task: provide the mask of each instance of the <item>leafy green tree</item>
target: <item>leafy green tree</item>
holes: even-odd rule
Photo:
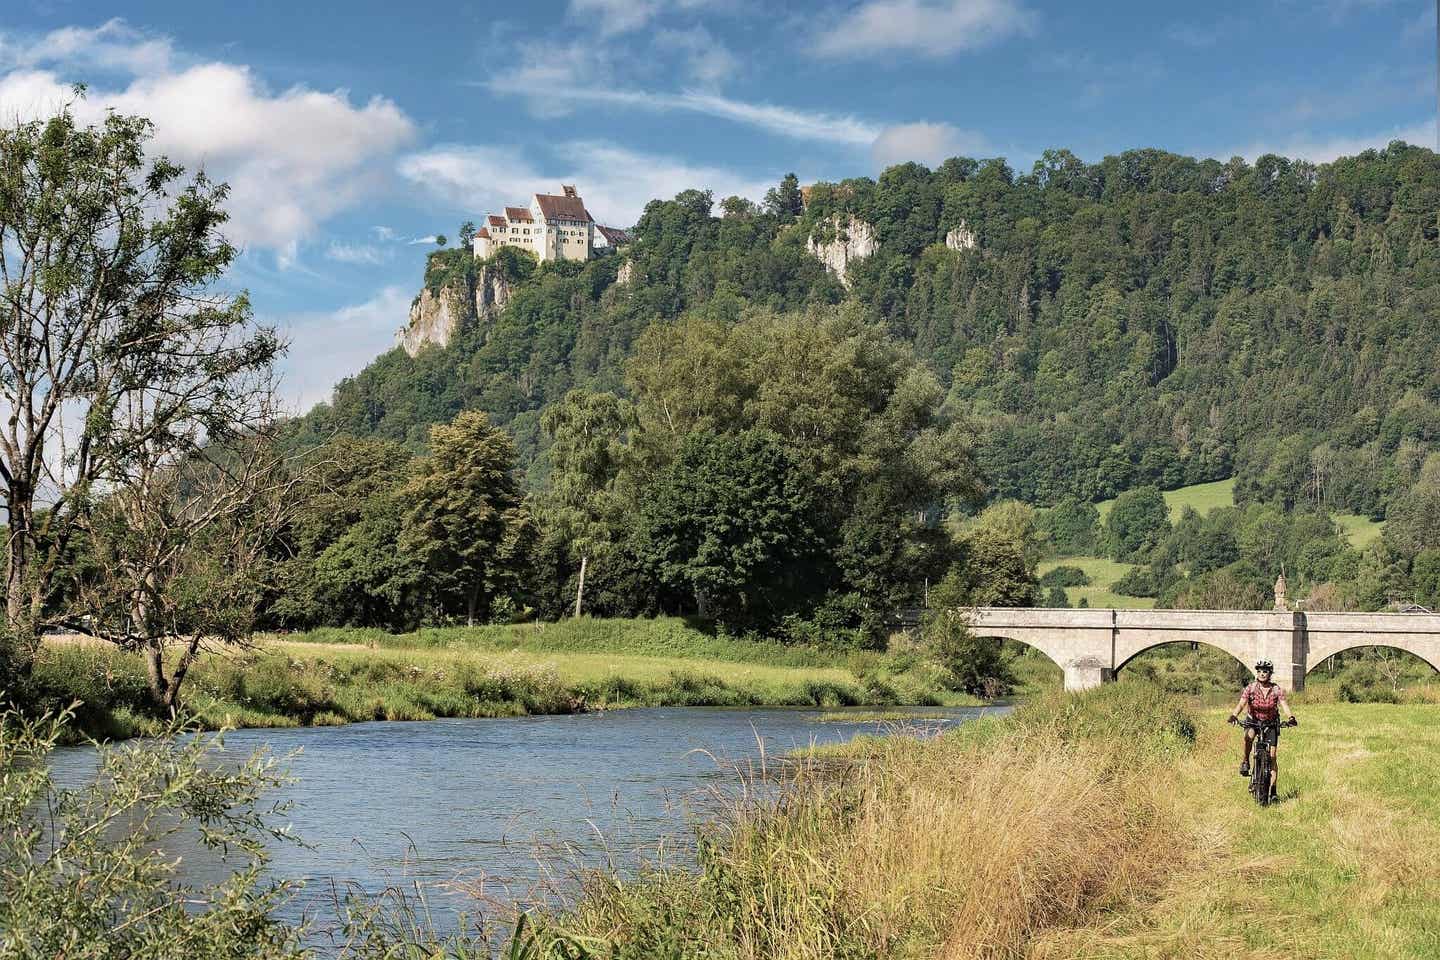
[[[0,473],[7,523],[5,630],[0,638],[0,684],[29,670],[47,614],[44,600],[53,594],[54,578],[96,495],[135,482],[142,473],[175,470],[202,449],[245,434],[269,419],[269,370],[283,348],[273,330],[254,324],[246,297],[229,292],[220,282],[238,251],[224,239],[226,187],[185,171],[165,158],[145,156],[153,125],[144,119],[111,112],[98,126],[79,126],[66,105],[47,119],[13,122],[0,135],[0,367],[0,402],[8,412],[0,437]]]
[[[413,475],[401,493],[410,506],[400,538],[400,550],[414,557],[423,571],[436,611],[444,616],[462,612],[468,626],[488,611],[495,600],[513,592],[521,583],[537,531],[514,476],[514,444],[504,432],[492,426],[483,411],[462,412],[452,423],[430,429],[430,456],[416,460]]]
[[[1036,519],[1037,530],[1045,539],[1054,553],[1061,556],[1092,555],[1099,550],[1100,528],[1098,511],[1093,503],[1079,501],[1072,497],[1064,499],[1053,507],[1037,514]]]
[[[802,466],[790,456],[774,435],[759,430],[732,434],[695,433],[685,437],[673,461],[646,492],[638,517],[637,548],[641,559],[664,585],[692,597],[700,616],[732,622],[766,622],[777,618],[806,596],[813,562],[820,545],[815,523],[819,508],[818,494]]]
[[[1413,557],[1440,544],[1440,452],[1427,457],[1420,474],[1410,488],[1392,500],[1383,532],[1386,544],[1401,556]]]
[[[1108,554],[1113,560],[1125,561],[1143,555],[1160,543],[1170,530],[1168,508],[1160,491],[1152,485],[1121,493],[1114,502],[1105,522]]]
[[[969,625],[968,607],[977,605],[975,578],[970,567],[958,566],[931,591],[929,606],[922,625],[922,636],[927,654],[943,668],[950,688],[981,696],[996,697],[1008,692],[1015,682],[1001,640],[976,635]]]
[[[587,568],[592,557],[609,555],[622,537],[623,514],[627,504],[618,483],[627,457],[625,441],[633,417],[628,403],[612,394],[572,391],[560,402],[549,407],[542,418],[542,428],[550,439],[550,487],[543,501],[543,519],[547,529],[563,539],[580,564],[573,613],[578,618],[582,612]]]
[[[794,173],[787,173],[778,186],[768,191],[764,199],[764,209],[783,223],[792,222],[801,215],[804,209],[803,196],[798,179]]]

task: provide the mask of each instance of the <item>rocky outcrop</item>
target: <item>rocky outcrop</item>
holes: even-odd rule
[[[452,284],[441,288],[437,293],[426,287],[412,303],[408,323],[397,332],[397,342],[410,355],[414,357],[425,344],[433,344],[443,347],[447,345],[469,310],[467,291]]]
[[[945,244],[947,248],[958,251],[973,250],[979,248],[978,235],[970,227],[966,221],[961,220],[957,226],[949,231],[945,237]]]
[[[413,357],[427,343],[445,347],[463,323],[471,321],[489,322],[508,302],[512,294],[512,284],[497,267],[482,264],[477,271],[472,288],[469,280],[454,281],[440,288],[438,293],[425,287],[412,304],[408,323],[397,332],[397,343]]]
[[[619,285],[627,285],[634,279],[634,261],[627,258],[621,265],[617,272],[616,283]]]
[[[512,293],[512,284],[497,267],[487,264],[480,267],[477,273],[474,298],[476,317],[488,320],[508,303]]]
[[[807,250],[821,261],[831,273],[835,274],[845,285],[849,286],[848,271],[853,262],[870,257],[878,247],[873,226],[851,214],[847,222],[842,223],[838,216],[823,223],[818,236],[815,232],[807,239]]]

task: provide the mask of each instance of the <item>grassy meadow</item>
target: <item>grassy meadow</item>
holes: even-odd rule
[[[206,727],[260,727],[338,724],[359,721],[550,714],[640,706],[938,706],[977,702],[943,688],[938,668],[916,655],[830,650],[710,634],[673,617],[650,620],[582,620],[548,624],[432,629],[397,636],[380,631],[328,629],[301,634],[260,636],[252,649],[207,652],[192,669],[183,692],[189,717]],[[90,735],[117,738],[156,731],[164,725],[149,708],[142,658],[104,645],[61,643],[46,646],[35,673],[41,703],[55,709],[80,699],[77,724]]]
[[[1234,478],[1183,487],[1163,492],[1163,496],[1168,508],[1171,522],[1177,522],[1185,508],[1189,507],[1203,515],[1216,508],[1233,506]],[[1102,525],[1115,501],[1111,499],[1096,504]]]
[[[1155,598],[1125,596],[1114,592],[1110,587],[1134,568],[1134,564],[1120,562],[1100,557],[1081,556],[1049,559],[1041,562],[1037,569],[1037,575],[1042,576],[1061,565],[1079,567],[1091,580],[1090,585],[1065,588],[1067,599],[1071,606],[1077,606],[1082,598],[1090,608],[1149,609],[1154,607]]]
[[[1296,702],[1303,726],[1285,732],[1281,757],[1281,805],[1257,808],[1236,773],[1240,733],[1223,722],[1224,712],[1167,694],[1149,682],[1127,681],[1081,695],[1038,696],[1010,718],[973,722],[923,742],[910,737],[871,738],[797,759],[777,800],[749,793],[699,836],[700,873],[658,870],[627,880],[603,873],[587,875],[578,900],[558,914],[541,916],[529,943],[539,956],[648,957],[734,956],[770,960],[830,960],[837,957],[912,958],[1200,958],[1282,956],[1296,960],[1419,960],[1440,955],[1440,802],[1430,785],[1440,761],[1440,705],[1372,705]]]

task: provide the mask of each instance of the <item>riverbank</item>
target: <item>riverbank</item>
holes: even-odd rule
[[[593,875],[572,911],[540,923],[537,946],[592,937],[608,944],[609,956],[691,955],[683,945],[725,945],[746,956],[792,960],[846,956],[1095,958],[1284,956],[1298,960],[1383,960],[1440,957],[1440,800],[1431,787],[1440,762],[1440,705],[1302,704],[1303,726],[1283,734],[1281,805],[1263,810],[1254,805],[1237,773],[1239,736],[1213,708],[1194,714],[1147,684],[1132,681],[1076,697],[1048,697],[1026,704],[1009,720],[968,725],[925,744],[901,738],[870,739],[830,751],[813,778],[803,765],[781,803],[738,807],[701,837],[701,876],[657,872],[631,882]]]
[[[552,624],[430,629],[400,636],[373,630],[321,630],[303,634],[261,636],[252,650],[207,652],[193,668],[184,689],[188,718],[205,728],[328,725],[371,720],[424,720],[442,717],[487,717],[569,713],[640,706],[958,706],[980,702],[943,688],[941,671],[918,656],[827,650],[708,634],[672,617],[652,620],[583,620]],[[91,736],[114,739],[156,732],[165,725],[150,706],[142,658],[103,645],[59,642],[46,647],[35,672],[41,707],[60,708],[78,699],[77,729]]]

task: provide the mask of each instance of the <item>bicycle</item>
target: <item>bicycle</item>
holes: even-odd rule
[[[1281,725],[1293,727],[1297,725],[1296,718],[1292,717],[1282,724],[1278,718],[1272,721],[1257,721],[1248,717],[1239,724],[1246,729],[1254,730],[1256,734],[1252,743],[1250,768],[1251,772],[1249,787],[1250,793],[1261,806],[1266,806],[1278,800],[1278,777],[1275,784],[1271,784],[1272,761],[1264,733],[1266,729],[1272,726],[1278,730]]]

